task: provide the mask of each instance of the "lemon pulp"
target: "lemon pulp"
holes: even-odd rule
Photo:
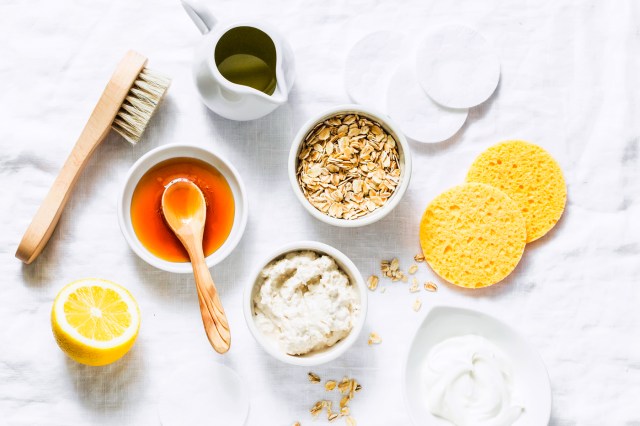
[[[83,336],[93,340],[104,341],[112,340],[114,337],[122,335],[131,324],[132,318],[127,305],[114,290],[95,286],[82,287],[72,293],[64,304],[64,312],[68,323]]]

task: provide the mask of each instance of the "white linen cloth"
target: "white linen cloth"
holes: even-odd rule
[[[324,379],[355,376],[364,387],[350,406],[358,425],[409,425],[402,395],[402,363],[413,334],[430,306],[449,303],[482,310],[509,322],[538,349],[549,371],[553,392],[552,425],[638,425],[640,388],[640,285],[640,4],[636,1],[424,1],[287,1],[229,0],[207,1],[221,21],[253,17],[273,23],[291,42],[297,59],[297,81],[288,103],[263,119],[242,123],[225,120],[208,111],[199,100],[191,78],[192,49],[201,37],[177,1],[35,1],[0,0],[0,159],[1,190],[0,275],[0,425],[158,425],[156,401],[164,383],[178,366],[221,361],[239,373],[249,386],[251,407],[247,425],[311,424],[310,407],[326,393],[306,380],[307,368],[294,368],[272,359],[257,345],[246,327],[241,308],[242,288],[263,256],[280,244],[302,239],[320,240],[347,253],[365,277],[377,272],[380,259],[398,256],[405,271],[418,251],[418,220],[427,203],[443,190],[463,181],[469,165],[479,152],[502,139],[520,138],[541,144],[561,163],[568,185],[568,210],[553,232],[528,247],[519,268],[502,283],[484,290],[465,291],[443,283],[423,264],[418,278],[440,282],[438,293],[418,293],[424,304],[419,314],[410,309],[415,298],[406,284],[391,284],[385,293],[370,293],[367,323],[358,343],[339,360],[313,370]],[[411,184],[401,204],[384,221],[359,229],[341,229],[322,224],[307,214],[295,199],[287,177],[286,160],[293,134],[307,118],[325,108],[348,101],[341,74],[349,47],[369,31],[392,28],[416,36],[434,25],[455,21],[477,28],[496,48],[502,63],[502,80],[495,95],[473,111],[458,135],[438,145],[411,144],[414,166]],[[146,151],[169,142],[198,143],[228,158],[239,169],[247,188],[251,211],[246,232],[236,251],[212,271],[234,332],[232,349],[224,358],[214,353],[204,336],[192,277],[158,271],[136,257],[120,234],[115,209],[126,171]],[[99,148],[83,174],[48,246],[34,265],[24,266],[13,257],[17,244],[71,148],[119,58],[131,47],[150,57],[149,67],[174,78],[168,96],[141,142],[133,148],[114,133]],[[83,277],[101,277],[126,285],[136,297],[142,310],[142,327],[135,348],[121,361],[106,368],[90,368],[69,361],[58,348],[51,334],[49,318],[53,298],[64,284]],[[371,330],[381,334],[383,344],[369,348],[366,337]],[[324,415],[313,424],[325,424]]]

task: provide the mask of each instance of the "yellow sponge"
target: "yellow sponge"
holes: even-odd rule
[[[507,141],[498,144],[488,149],[478,156],[472,165],[466,178],[467,182],[476,182],[485,183],[500,189],[508,195],[517,203],[526,220],[527,232],[527,242],[531,242],[540,238],[553,228],[560,218],[564,210],[567,194],[565,181],[561,170],[558,164],[548,152],[536,145],[522,141]]]
[[[436,197],[426,208],[420,224],[420,241],[425,258],[433,270],[446,281],[462,287],[477,288],[493,285],[503,279],[513,271],[521,258],[526,242],[526,227],[525,220],[516,203],[503,192],[489,185],[478,183],[467,183],[452,188]]]

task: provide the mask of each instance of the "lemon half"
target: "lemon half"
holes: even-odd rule
[[[66,285],[57,295],[53,305],[51,317],[53,333],[58,345],[66,355],[80,363],[93,366],[106,365],[119,359],[131,349],[138,334],[140,323],[140,313],[137,303],[131,294],[123,287],[110,281],[99,279],[82,279]]]

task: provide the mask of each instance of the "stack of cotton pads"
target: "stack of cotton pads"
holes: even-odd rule
[[[383,31],[370,34],[355,44],[348,55],[345,72],[345,82],[348,94],[354,102],[381,110],[387,113],[396,121],[407,136],[419,142],[430,143],[440,142],[450,138],[462,127],[468,115],[469,108],[479,105],[490,97],[497,87],[500,77],[500,63],[497,55],[484,37],[471,28],[460,25],[448,25],[431,32],[415,46],[411,46],[407,37],[397,32]]]

